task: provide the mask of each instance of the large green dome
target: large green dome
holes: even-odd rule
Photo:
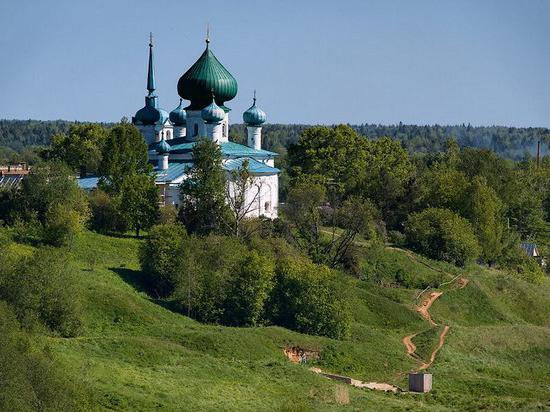
[[[236,96],[238,88],[236,80],[222,64],[218,60],[210,50],[207,41],[207,46],[205,50],[198,60],[192,65],[190,69],[181,76],[178,82],[177,89],[180,96],[185,99],[190,100],[191,104],[186,108],[190,110],[201,110],[211,103],[212,93],[214,94],[216,103],[225,110],[229,110],[224,105],[225,102],[231,100]]]

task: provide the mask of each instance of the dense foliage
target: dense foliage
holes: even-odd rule
[[[181,311],[203,322],[239,326],[251,326],[268,323],[273,323],[303,332],[340,338],[349,332],[349,313],[343,285],[337,281],[333,271],[324,266],[315,265],[297,253],[275,247],[258,239],[248,245],[235,238],[211,235],[206,237],[187,236],[183,228],[177,225],[162,225],[154,228],[141,250],[140,257],[142,269],[146,276],[150,289],[177,305]]]
[[[479,246],[473,228],[466,219],[462,218],[448,209],[442,209],[430,208],[417,213],[411,214],[406,224],[406,233],[408,241],[412,248],[420,253],[437,260],[444,260],[462,267],[467,263],[472,261],[479,256]]]

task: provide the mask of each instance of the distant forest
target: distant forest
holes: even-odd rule
[[[467,125],[442,126],[438,125],[428,126],[407,125],[401,124],[395,125],[381,125],[367,124],[351,126],[361,134],[373,139],[387,136],[401,141],[404,147],[412,153],[419,152],[436,152],[444,150],[446,140],[453,138],[463,147],[479,147],[492,149],[502,157],[520,161],[528,155],[536,156],[537,142],[541,140],[541,156],[548,155],[550,142],[550,128],[519,128],[498,126],[478,127]],[[67,132],[72,122],[60,120],[50,121],[24,120],[0,120],[0,161],[4,162],[18,158],[17,154],[25,153],[30,147],[48,145],[53,135]],[[308,125],[267,124],[263,129],[264,146],[268,149],[284,153],[289,146],[297,141],[298,137]],[[245,142],[246,131],[244,124],[233,124],[230,130],[232,141]]]

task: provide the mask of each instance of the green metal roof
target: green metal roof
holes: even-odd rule
[[[170,162],[167,170],[159,170],[157,165],[154,169],[154,173],[156,174],[155,181],[158,183],[167,183],[177,179],[187,172],[191,168],[193,164],[192,162]]]
[[[233,157],[274,157],[279,155],[277,153],[261,149],[259,150],[233,142],[226,142],[221,144],[222,152],[224,156]]]
[[[271,158],[279,155],[277,153],[266,150],[258,150],[247,146],[232,142],[226,142],[220,144],[223,156],[226,158],[233,157]],[[170,153],[188,153],[192,151],[194,146],[197,142],[190,142],[185,140],[185,136],[180,138],[176,138],[166,141],[171,145]],[[155,153],[156,149],[158,143],[152,143],[148,145],[150,153]]]
[[[215,99],[217,104],[226,111],[230,110],[223,106],[225,102],[231,100],[236,96],[238,88],[236,80],[222,64],[218,60],[209,48],[207,41],[206,49],[195,63],[181,77],[178,82],[177,89],[180,96],[185,99],[190,100],[191,104],[186,108],[192,110],[201,110],[211,102],[212,91],[216,97]]]
[[[242,168],[244,161],[248,159],[248,169],[252,175],[269,175],[276,174],[280,173],[280,170],[274,167],[267,165],[252,158],[240,158],[228,160],[224,165],[224,169],[229,171],[233,171]]]

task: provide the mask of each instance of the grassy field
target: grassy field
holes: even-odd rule
[[[351,337],[344,341],[302,335],[278,327],[236,328],[204,325],[172,312],[142,290],[137,258],[138,240],[85,233],[71,251],[71,264],[78,275],[85,329],[78,338],[45,338],[54,355],[69,373],[84,381],[98,410],[278,410],[282,411],[367,410],[519,410],[550,409],[550,282],[535,286],[493,271],[472,268],[464,272],[396,250],[386,250],[387,267],[395,267],[422,279],[448,279],[444,272],[461,273],[471,281],[464,289],[448,288],[429,310],[436,322],[452,326],[446,342],[429,371],[434,373],[434,391],[425,395],[400,393],[389,394],[344,386],[310,372],[309,366],[367,381],[387,382],[406,388],[406,371],[414,369],[419,363],[407,355],[401,340],[405,334],[425,331],[416,337],[419,350],[425,356],[436,345],[437,334],[414,309],[416,289],[375,286],[369,282],[352,280],[354,320]],[[296,346],[320,352],[320,360],[314,365],[294,365],[282,354],[285,346]]]

